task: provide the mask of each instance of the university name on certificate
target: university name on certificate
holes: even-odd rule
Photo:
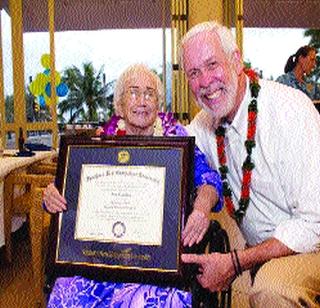
[[[162,244],[162,233],[164,204],[165,184],[165,178],[166,172],[165,167],[157,166],[120,166],[93,164],[83,164],[81,172],[79,196],[76,218],[75,233],[75,239],[82,241],[94,241],[118,243],[125,243],[143,245],[153,245],[157,246]]]

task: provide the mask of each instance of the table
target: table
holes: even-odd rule
[[[3,219],[4,213],[4,181],[6,176],[10,173],[19,169],[23,169],[29,166],[34,163],[45,160],[53,158],[57,156],[57,151],[43,151],[35,152],[35,155],[30,157],[13,157],[17,150],[5,150],[4,155],[0,157],[0,247],[5,244],[4,233],[4,223]],[[13,226],[12,230],[14,231],[18,229],[21,225],[23,221],[21,218],[15,218],[13,222]]]

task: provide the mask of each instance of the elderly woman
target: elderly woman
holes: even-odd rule
[[[99,134],[106,135],[130,135],[165,136],[186,135],[184,128],[169,114],[159,113],[160,104],[163,96],[163,88],[159,77],[143,65],[139,64],[130,67],[122,73],[117,82],[114,95],[114,103],[116,115],[111,118],[104,127],[99,130]],[[150,307],[151,302],[153,307],[191,307],[191,294],[174,288],[161,288],[156,286],[127,283],[98,282],[77,276],[70,278],[58,278],[49,299],[48,307],[68,307],[72,306],[79,307],[130,307]],[[200,150],[195,149],[195,172],[194,179],[197,190],[197,196],[194,203],[193,210],[188,219],[182,235],[182,241],[185,246],[191,246],[202,239],[209,225],[209,215],[214,205],[214,211],[218,211],[222,208],[221,195],[221,182],[218,173],[209,168],[204,157]],[[44,201],[47,211],[55,213],[66,209],[66,201],[59,193],[52,183],[46,189],[44,195]]]
[[[291,55],[288,59],[284,69],[285,74],[278,77],[276,81],[297,89],[301,90],[307,95],[308,95],[310,99],[313,99],[312,91],[308,89],[306,84],[305,77],[309,75],[316,65],[316,49],[310,46],[306,45],[299,48],[295,54]]]

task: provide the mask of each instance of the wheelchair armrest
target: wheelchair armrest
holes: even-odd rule
[[[209,253],[214,252],[218,252],[225,253],[230,251],[230,247],[229,238],[227,232],[223,229],[218,221],[212,220],[206,233],[201,241],[185,251],[187,253],[192,253],[201,254],[205,253],[207,248]]]

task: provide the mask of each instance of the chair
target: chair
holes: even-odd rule
[[[54,176],[51,174],[28,174],[24,172],[16,172],[10,174],[5,178],[4,187],[4,197],[5,203],[4,212],[4,216],[5,250],[7,262],[11,263],[12,261],[11,223],[12,217],[16,215],[28,215],[29,217],[32,257],[32,263],[34,283],[34,292],[37,302],[41,307],[43,304],[43,294],[42,290],[43,284],[43,273],[42,250],[42,234],[43,226],[47,224],[48,226],[49,215],[44,212],[41,205],[42,201],[42,192],[45,187],[54,181]],[[14,198],[14,187],[17,185],[25,187],[25,192],[20,196]]]
[[[47,247],[48,237],[48,231],[50,223],[51,215],[45,212],[42,207],[42,202],[43,192],[44,188],[33,187],[32,195],[33,197],[32,205],[29,216],[30,218],[30,230],[31,242],[32,260],[32,264],[34,283],[34,288],[35,302],[37,306],[41,307],[45,307],[44,293],[43,290],[45,285],[44,268],[44,253],[43,249]]]
[[[31,174],[49,174],[56,175],[57,163],[53,162],[41,162],[39,163],[33,164],[29,167],[27,172]]]

